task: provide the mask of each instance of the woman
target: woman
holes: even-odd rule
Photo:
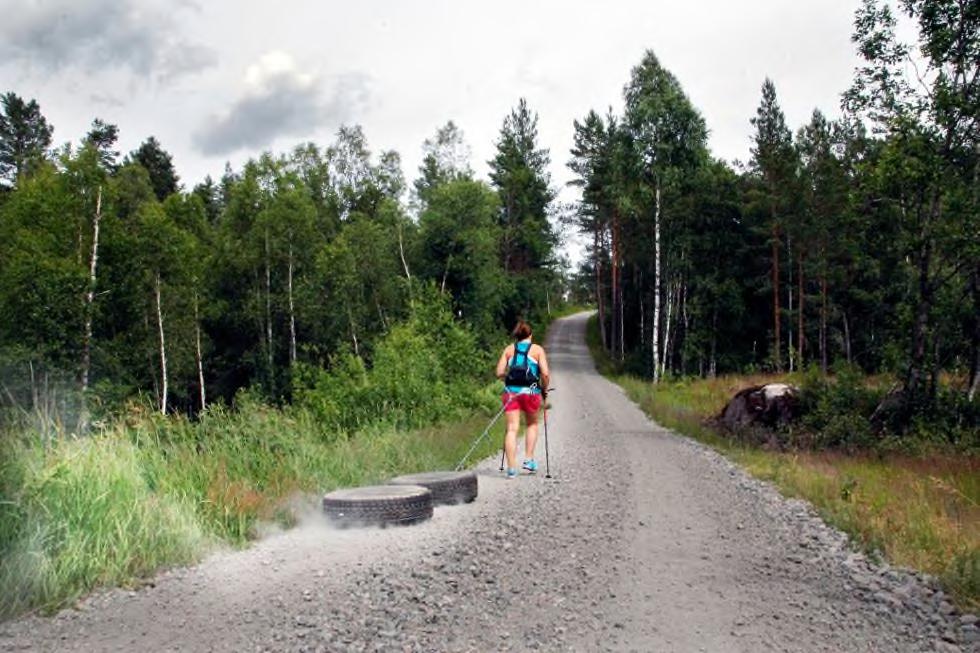
[[[532,330],[528,323],[519,320],[512,333],[515,342],[504,349],[497,363],[496,375],[506,383],[502,398],[506,419],[505,451],[507,460],[507,478],[512,479],[517,476],[516,459],[517,437],[521,413],[525,415],[526,428],[524,469],[531,473],[537,472],[538,465],[533,456],[538,434],[538,413],[541,406],[542,398],[546,394],[550,379],[550,372],[545,352],[541,346],[532,343]]]

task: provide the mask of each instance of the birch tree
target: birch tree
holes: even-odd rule
[[[663,364],[661,307],[664,274],[661,247],[664,201],[665,192],[686,171],[694,170],[706,160],[707,130],[703,119],[688,99],[677,79],[663,67],[652,50],[647,52],[639,65],[633,68],[630,80],[624,91],[626,103],[626,123],[633,136],[636,151],[643,165],[647,212],[652,223],[653,255],[650,272],[653,279],[653,317],[651,323],[652,333],[650,342],[654,381],[658,381]]]

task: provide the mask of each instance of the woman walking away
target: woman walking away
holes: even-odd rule
[[[504,380],[505,388],[502,399],[506,416],[505,450],[507,462],[507,478],[512,479],[517,476],[516,459],[517,437],[522,412],[525,417],[526,428],[524,469],[531,473],[537,472],[538,465],[533,456],[538,434],[538,413],[550,382],[550,373],[545,352],[541,346],[532,343],[532,329],[528,323],[519,320],[512,333],[515,342],[504,349],[499,359],[496,370],[497,377]]]

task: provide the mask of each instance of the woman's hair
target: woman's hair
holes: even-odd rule
[[[513,338],[517,341],[523,340],[532,335],[532,329],[530,325],[523,320],[519,320],[513,330],[512,333]]]

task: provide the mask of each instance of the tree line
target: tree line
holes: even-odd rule
[[[750,369],[793,371],[816,365],[825,375],[836,361],[845,361],[870,373],[893,372],[901,382],[892,397],[903,419],[933,406],[946,386],[975,402],[980,381],[980,6],[951,0],[901,0],[896,7],[879,0],[864,0],[856,14],[853,38],[863,62],[841,101],[842,117],[832,120],[815,108],[809,122],[792,131],[780,107],[774,81],[765,79],[753,126],[750,161],[732,165],[713,157],[707,146],[708,126],[675,77],[650,50],[630,73],[621,113],[592,111],[576,123],[570,164],[583,195],[575,220],[591,244],[578,281],[596,299],[603,346],[617,361],[655,381],[667,375],[705,375]],[[918,43],[905,45],[895,34],[901,11],[917,26]]]
[[[66,415],[84,427],[90,419],[139,395],[149,398],[160,412],[198,413],[215,400],[230,401],[241,388],[256,388],[270,401],[289,401],[305,368],[330,369],[354,356],[370,367],[376,343],[405,320],[447,302],[457,321],[470,329],[480,346],[497,343],[517,315],[537,321],[560,286],[548,151],[537,144],[537,116],[522,99],[502,123],[488,183],[474,177],[462,132],[451,120],[423,144],[424,161],[409,190],[397,151],[372,152],[359,125],[342,126],[330,145],[303,144],[284,154],[269,152],[187,189],[182,186],[170,155],[153,136],[125,157],[116,150],[118,127],[97,119],[81,142],[52,149],[53,130],[36,102],[9,92],[0,97],[0,404],[12,415],[21,410]]]

